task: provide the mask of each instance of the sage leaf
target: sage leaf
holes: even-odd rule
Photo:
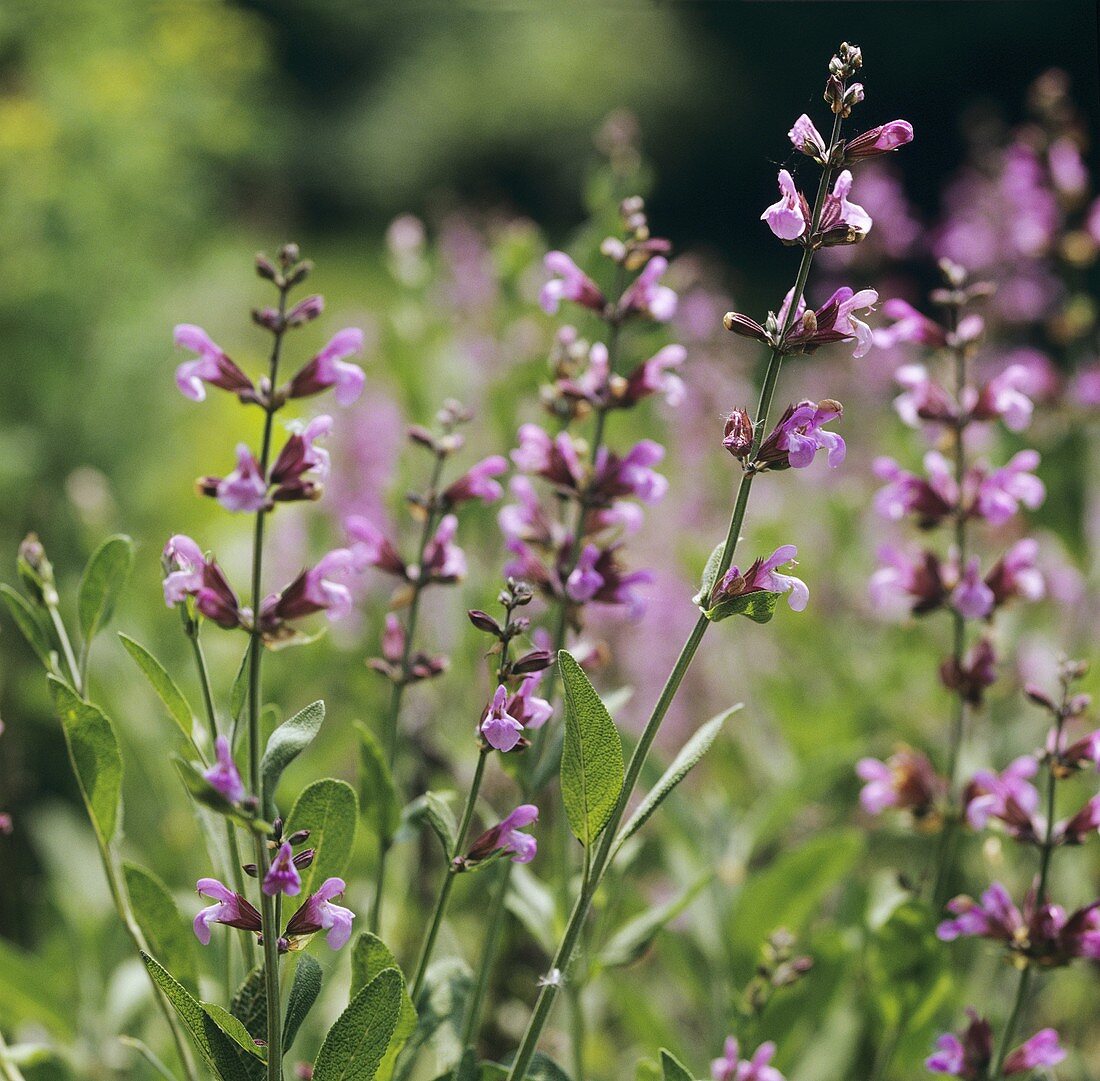
[[[118,598],[129,576],[132,567],[134,547],[132,539],[124,535],[115,535],[105,539],[93,553],[86,566],[80,583],[78,597],[78,616],[85,649],[100,630],[109,622]]]
[[[344,781],[326,778],[314,782],[302,791],[289,814],[284,832],[288,836],[302,829],[309,829],[308,847],[313,848],[315,853],[313,863],[301,872],[303,896],[310,894],[314,888],[313,884],[334,876],[342,876],[350,859],[358,822],[358,802],[354,790]]]
[[[274,730],[269,738],[261,763],[261,773],[263,804],[266,814],[273,818],[277,814],[274,802],[274,795],[279,781],[285,769],[309,744],[316,736],[325,717],[325,709],[323,701],[316,701],[307,706]]]
[[[374,1081],[392,1040],[400,1017],[403,979],[396,969],[386,969],[359,992],[333,1025],[323,1043],[316,1061],[313,1081]]]

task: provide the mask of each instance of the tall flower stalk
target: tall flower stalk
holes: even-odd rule
[[[597,889],[615,852],[617,831],[655,737],[711,622],[735,614],[749,614],[758,619],[769,619],[777,598],[786,591],[794,608],[806,605],[805,587],[798,579],[778,573],[778,567],[793,558],[794,548],[780,549],[769,560],[759,559],[743,572],[732,564],[755,476],[769,469],[793,464],[802,438],[815,447],[813,418],[795,420],[796,406],[775,433],[768,434],[768,423],[783,358],[790,353],[811,352],[828,342],[856,340],[858,356],[869,347],[870,330],[854,314],[878,299],[873,291],[856,294],[848,288],[837,292],[820,310],[808,310],[803,298],[814,254],[823,244],[857,242],[871,224],[864,211],[847,200],[852,178],[846,170],[831,193],[829,189],[835,172],[852,148],[871,146],[885,152],[912,138],[910,127],[899,140],[883,137],[888,125],[847,144],[840,141],[842,120],[863,97],[862,85],[848,82],[863,63],[859,49],[845,43],[831,62],[825,96],[833,112],[833,127],[827,144],[807,117],[800,118],[790,133],[795,147],[821,164],[822,172],[812,210],[785,169],[780,175],[781,200],[762,215],[778,238],[803,249],[794,285],[778,315],[772,314],[764,325],[736,312],[726,316],[727,328],[769,344],[771,349],[755,419],[741,409],[731,416],[726,445],[743,463],[743,473],[726,538],[712,557],[698,601],[702,611],[679,656],[625,768],[623,784],[594,853],[587,853],[581,888],[509,1072],[511,1081],[525,1078],[558,991],[567,974]],[[774,466],[759,459],[763,445],[772,441],[781,452]]]

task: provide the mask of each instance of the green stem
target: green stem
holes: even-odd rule
[[[47,604],[48,609],[52,623],[72,678],[74,688],[79,694],[83,694],[84,680],[63,621],[56,604]]]
[[[439,518],[438,492],[446,455],[437,451],[426,499],[427,506],[418,545],[416,563],[418,579],[413,583],[400,666],[400,677],[392,686],[389,710],[386,717],[383,740],[388,765],[392,773],[396,760],[398,725],[405,689],[409,680],[409,663],[412,655],[422,593],[427,584],[423,577],[423,565],[425,554]],[[374,897],[369,919],[369,930],[377,934],[380,928],[389,845],[384,837],[379,833],[379,850],[376,868]]]
[[[206,660],[199,636],[198,625],[187,628],[201,688],[207,725],[212,743],[219,737],[217,718]],[[225,826],[230,862],[230,872],[235,890],[243,895],[245,889],[242,860],[236,827],[231,820],[226,819]],[[247,973],[255,966],[255,943],[250,935],[238,936]]]
[[[467,1002],[462,1039],[463,1048],[471,1047],[476,1040],[479,1027],[481,1010],[487,990],[490,975],[503,931],[505,906],[513,865],[511,861],[506,861],[498,874],[497,883],[490,902],[488,920],[488,930],[473,992]]]
[[[1029,963],[1021,971],[1014,1002],[999,1043],[996,1053],[990,1066],[989,1079],[1000,1079],[1002,1067],[1015,1031],[1030,984],[1032,970]]]
[[[482,782],[486,764],[491,748],[484,744],[480,749],[477,763],[456,837],[453,851],[449,854],[447,867],[440,888],[430,925],[421,950],[410,992],[411,998],[415,1001],[421,988],[448,905],[450,894],[458,872],[455,861],[462,854]]]
[[[260,609],[262,601],[262,577],[266,507],[262,507],[256,513],[254,535],[251,584],[253,618],[249,656],[248,737],[250,785],[253,795],[263,801],[261,766],[262,659],[264,647],[260,625]],[[278,942],[278,929],[273,899],[260,889],[266,1004],[266,1028],[268,1052],[267,1073],[268,1081],[283,1081]],[[269,366],[269,393],[274,396],[282,347],[288,287],[279,286],[279,329],[275,330]],[[266,479],[270,457],[274,416],[277,408],[270,399],[265,406],[265,417],[259,462],[261,475]],[[261,884],[268,868],[269,850],[263,838],[256,834],[253,843],[258,880]]]
[[[616,833],[652,744],[688,670],[711,621],[701,614],[679,655],[628,763],[620,796],[606,826],[592,865],[592,873],[580,891],[558,948],[551,963],[551,969],[567,973],[593,899],[609,863]],[[556,980],[542,987],[508,1075],[508,1081],[521,1081],[526,1075],[557,994]],[[770,355],[758,406],[753,445],[749,458],[754,459],[764,438],[783,356],[781,349],[773,349]],[[715,580],[719,581],[730,567],[743,523],[754,473],[746,471],[742,477]],[[815,250],[811,241],[804,248],[781,337],[789,330],[804,292]],[[831,165],[823,169],[808,231],[809,238],[816,234],[832,171]],[[837,144],[842,118],[836,114],[829,147]]]

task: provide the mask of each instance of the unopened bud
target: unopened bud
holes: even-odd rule
[[[294,832],[287,838],[287,842],[293,847],[303,844],[309,838],[311,830],[307,829],[303,829]]]
[[[497,621],[486,612],[479,610],[468,610],[467,615],[471,623],[477,630],[494,635],[498,637],[502,634],[501,629]]]
[[[741,407],[733,411],[727,419],[723,441],[723,445],[736,459],[744,461],[748,456],[752,447],[754,436],[754,429],[753,424],[746,410]]]
[[[312,295],[299,302],[287,313],[286,322],[287,326],[299,326],[309,322],[316,318],[323,312],[324,300],[320,295]]]
[[[276,281],[279,277],[278,271],[271,259],[262,253],[257,253],[255,260],[255,264],[258,275],[266,280]]]
[[[52,606],[57,604],[58,598],[55,585],[53,568],[36,533],[29,533],[19,545],[17,560],[17,573],[36,603]]]

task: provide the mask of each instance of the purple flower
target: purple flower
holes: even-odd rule
[[[295,398],[311,396],[333,387],[337,403],[346,406],[354,402],[361,394],[365,381],[364,371],[357,365],[348,363],[343,359],[363,350],[364,338],[363,331],[358,328],[347,328],[340,331],[294,376],[287,388],[288,397]]]
[[[620,458],[605,447],[601,447],[596,459],[589,497],[594,501],[608,502],[612,499],[627,496],[633,496],[648,504],[660,501],[667,492],[668,480],[651,468],[665,457],[664,447],[652,440],[645,439],[636,444],[624,457]]]
[[[988,382],[981,390],[971,411],[971,416],[978,420],[1002,419],[1008,430],[1016,432],[1021,431],[1029,425],[1034,408],[1033,402],[1025,391],[1034,384],[1033,373],[1022,364],[1012,364]]]
[[[1067,820],[1059,824],[1055,830],[1055,837],[1058,842],[1066,844],[1082,844],[1091,835],[1100,830],[1100,795],[1092,797],[1080,811]]]
[[[498,513],[498,523],[506,539],[550,545],[554,542],[555,526],[545,514],[534,487],[526,476],[514,476],[510,482],[509,489],[519,502],[503,506]]]
[[[544,266],[553,276],[541,289],[539,299],[540,305],[547,314],[556,314],[562,300],[572,301],[594,311],[602,311],[606,305],[606,299],[596,283],[581,270],[568,255],[560,251],[550,251],[544,258]]]
[[[463,550],[453,543],[458,523],[456,516],[451,514],[442,517],[433,537],[425,548],[424,563],[420,571],[423,580],[441,583],[452,583],[460,580],[465,576],[467,568],[466,558]]]
[[[479,727],[479,731],[484,738],[494,749],[504,752],[511,751],[519,743],[524,726],[508,712],[508,695],[505,687],[502,685],[497,688],[492,701]]]
[[[163,581],[164,600],[167,606],[172,607],[184,600],[187,596],[196,594],[202,587],[205,561],[203,553],[196,542],[186,535],[173,535],[165,545],[162,558],[166,568],[170,568]]]
[[[514,863],[528,863],[536,856],[537,844],[535,838],[520,831],[538,820],[537,806],[526,804],[517,807],[502,821],[485,832],[474,841],[468,853],[455,862],[461,867],[483,861],[496,853],[509,856]]]
[[[345,521],[345,527],[352,540],[351,550],[354,557],[356,570],[361,570],[372,566],[403,579],[409,577],[406,565],[384,533],[367,518],[360,515],[351,515]]]
[[[939,383],[930,378],[926,367],[918,364],[907,364],[898,368],[894,378],[904,391],[894,399],[895,410],[904,423],[914,428],[920,428],[924,423],[956,424],[958,417],[958,407],[952,398]],[[880,346],[879,331],[875,331],[875,343]]]
[[[202,586],[196,594],[196,607],[204,616],[226,629],[234,629],[242,624],[242,620],[247,611],[241,608],[237,596],[218,565],[214,562],[204,563],[202,574]]]
[[[275,633],[285,621],[295,620],[324,611],[331,622],[345,617],[351,611],[352,599],[349,587],[340,580],[351,574],[356,565],[356,557],[350,549],[341,548],[330,551],[311,569],[301,572],[284,590],[265,599],[261,612],[261,623],[266,633]]]
[[[818,450],[826,450],[828,465],[833,469],[843,464],[846,448],[843,438],[836,433],[824,430],[824,425],[842,416],[843,408],[838,401],[826,400],[819,403],[804,399],[797,404],[789,405],[774,430],[762,444],[756,460],[772,468],[805,468],[811,465]]]
[[[824,231],[845,227],[861,235],[865,235],[871,230],[873,222],[866,209],[848,200],[853,184],[853,177],[850,171],[845,168],[838,176],[832,191],[825,201],[820,228]]]
[[[630,618],[637,618],[645,609],[645,600],[635,587],[653,582],[653,576],[649,571],[641,570],[626,573],[618,560],[620,545],[610,545],[599,552],[592,569],[602,582],[590,598],[594,602],[627,608]]]
[[[628,378],[622,403],[630,405],[652,394],[662,394],[669,406],[677,406],[682,402],[685,394],[683,381],[674,370],[682,366],[686,358],[686,350],[682,345],[673,344],[664,347],[651,358],[635,369]]]
[[[873,128],[848,141],[844,148],[845,159],[851,161],[891,152],[912,141],[914,135],[912,125],[907,121],[898,119]]]
[[[966,619],[983,619],[991,613],[995,605],[995,596],[992,590],[982,579],[980,573],[980,560],[976,557],[969,559],[964,572],[951,594],[951,604]]]
[[[243,372],[209,337],[200,327],[188,324],[179,324],[174,329],[175,344],[198,354],[198,359],[180,364],[176,371],[177,386],[186,397],[198,402],[204,401],[206,395],[204,383],[237,393],[243,400],[254,391],[253,384]]]
[[[330,948],[337,950],[350,939],[354,914],[348,909],[332,903],[332,899],[343,894],[346,888],[345,881],[335,876],[325,880],[322,884],[303,904],[288,921],[285,932],[288,938],[309,936],[321,930],[327,931],[326,941]]]
[[[997,677],[996,663],[997,659],[991,643],[986,637],[976,643],[962,660],[958,661],[952,656],[945,660],[940,667],[941,680],[946,688],[959,694],[968,703],[978,708],[983,704],[984,690],[995,682]]]
[[[776,237],[785,242],[791,242],[801,237],[806,230],[810,219],[810,212],[804,196],[797,189],[790,173],[785,169],[781,169],[778,174],[778,184],[780,192],[780,199],[765,210],[761,216]]]
[[[784,351],[812,353],[823,345],[841,341],[854,341],[853,358],[858,359],[865,355],[873,345],[872,331],[866,323],[856,317],[856,313],[871,309],[878,299],[878,293],[871,288],[856,292],[845,286],[835,291],[825,304],[812,313],[808,311],[804,300],[800,300],[790,327],[783,339]],[[785,326],[793,291],[787,295],[777,317],[780,327]]]
[[[602,552],[596,545],[590,544],[584,546],[573,570],[566,581],[566,589],[569,596],[574,602],[583,603],[592,598],[604,584],[603,578],[595,568]]]
[[[924,550],[906,551],[891,545],[885,545],[878,550],[878,558],[882,565],[872,576],[869,583],[869,594],[873,606],[881,611],[889,611],[902,603],[915,614],[923,614],[940,606],[947,596],[942,565],[934,553]]]
[[[622,315],[639,314],[645,315],[656,322],[665,323],[674,316],[677,308],[678,299],[676,293],[670,288],[659,283],[659,279],[668,268],[668,260],[662,256],[654,256],[624,293],[620,301],[619,310]]]
[[[1006,1056],[1003,1065],[1004,1076],[1030,1071],[1042,1067],[1053,1067],[1066,1059],[1066,1052],[1060,1045],[1057,1032],[1050,1027],[1038,1032]]]
[[[263,928],[260,914],[242,895],[231,890],[219,881],[212,878],[199,879],[196,885],[197,892],[202,896],[215,899],[216,903],[201,910],[194,918],[193,927],[195,935],[203,945],[208,945],[211,938],[211,924],[218,923],[259,934]]]
[[[500,499],[503,493],[502,487],[494,478],[506,472],[508,464],[504,457],[496,455],[487,458],[475,465],[445,490],[442,497],[447,504],[452,506],[471,499],[479,499],[487,503]]]
[[[774,1067],[770,1063],[776,1051],[776,1045],[772,1042],[762,1043],[749,1060],[741,1060],[738,1041],[732,1036],[725,1041],[723,1057],[711,1061],[711,1076],[714,1081],[784,1081],[783,1075]]]
[[[1036,564],[1039,553],[1039,544],[1034,538],[1023,538],[1008,549],[994,565],[986,577],[986,583],[991,590],[996,605],[1001,605],[1016,597],[1031,601],[1041,600],[1045,592],[1045,579]]]
[[[549,701],[537,695],[536,692],[542,680],[543,672],[528,675],[518,689],[507,701],[505,712],[525,728],[538,729],[552,716],[553,708]]]
[[[824,139],[808,115],[804,113],[796,121],[788,133],[788,137],[796,150],[818,161],[824,161],[827,148]]]
[[[886,519],[897,521],[909,514],[916,516],[920,528],[929,528],[939,523],[955,511],[959,498],[959,493],[952,467],[939,451],[930,451],[925,455],[923,463],[927,474],[927,479],[905,470],[893,459],[882,457],[875,459],[872,469],[876,476],[889,482],[875,495],[874,504],[876,511]]]
[[[891,348],[900,343],[912,343],[924,345],[933,348],[940,348],[946,344],[946,332],[940,325],[924,315],[903,299],[894,299],[886,300],[883,306],[883,314],[894,321],[891,326],[874,330],[874,341],[877,346],[884,349]]]
[[[326,450],[317,445],[318,441],[329,436],[334,428],[332,417],[321,414],[304,427],[297,424],[292,425],[290,436],[272,467],[270,479],[272,485],[276,486],[272,498],[277,501],[288,501],[319,498],[321,492],[321,484],[327,477],[330,465],[330,456]]]
[[[809,589],[801,579],[778,572],[777,568],[795,560],[797,549],[794,545],[782,545],[766,558],[759,558],[743,573],[735,565],[728,570],[714,591],[711,600],[711,604],[760,591],[788,594],[788,604],[792,610],[799,612],[805,609],[809,600]]]
[[[959,896],[948,902],[947,909],[955,918],[941,922],[937,928],[937,937],[944,941],[953,941],[960,937],[984,937],[1010,943],[1017,939],[1021,932],[1026,936],[1027,926],[1025,919],[1013,902],[1003,885],[995,881],[981,896],[980,903],[965,895]]]
[[[518,432],[519,447],[510,454],[517,469],[541,476],[557,486],[569,489],[577,489],[583,477],[583,469],[571,437],[564,431],[552,438],[536,424],[523,424]]]
[[[878,815],[888,808],[911,811],[919,819],[934,810],[937,799],[942,795],[945,787],[925,755],[904,747],[885,762],[870,758],[861,759],[856,765],[856,773],[865,783],[860,795],[861,806],[868,814]]]
[[[967,822],[975,830],[983,829],[992,817],[1006,824],[1011,835],[1021,840],[1036,840],[1040,834],[1032,818],[1039,805],[1039,792],[1029,781],[1037,773],[1038,764],[1034,756],[1020,756],[999,774],[986,770],[977,772],[966,787],[964,794],[964,803]]]
[[[231,803],[239,803],[245,796],[245,789],[233,757],[228,739],[224,736],[218,736],[215,741],[216,764],[202,773],[208,783]]]
[[[267,502],[267,483],[260,470],[260,465],[247,444],[241,443],[236,447],[237,468],[224,478],[212,477],[203,478],[198,484],[202,493],[215,496],[220,504],[230,512],[253,513],[263,508]]]
[[[1038,466],[1041,457],[1036,450],[1023,450],[1014,455],[1005,466],[985,476],[979,483],[975,503],[975,512],[994,525],[1004,524],[1016,514],[1021,503],[1031,511],[1040,506],[1045,498],[1045,488],[1041,480],[1030,472]]]
[[[301,880],[291,845],[284,841],[279,848],[264,877],[262,887],[263,893],[273,897],[280,893],[296,897],[301,891]]]

